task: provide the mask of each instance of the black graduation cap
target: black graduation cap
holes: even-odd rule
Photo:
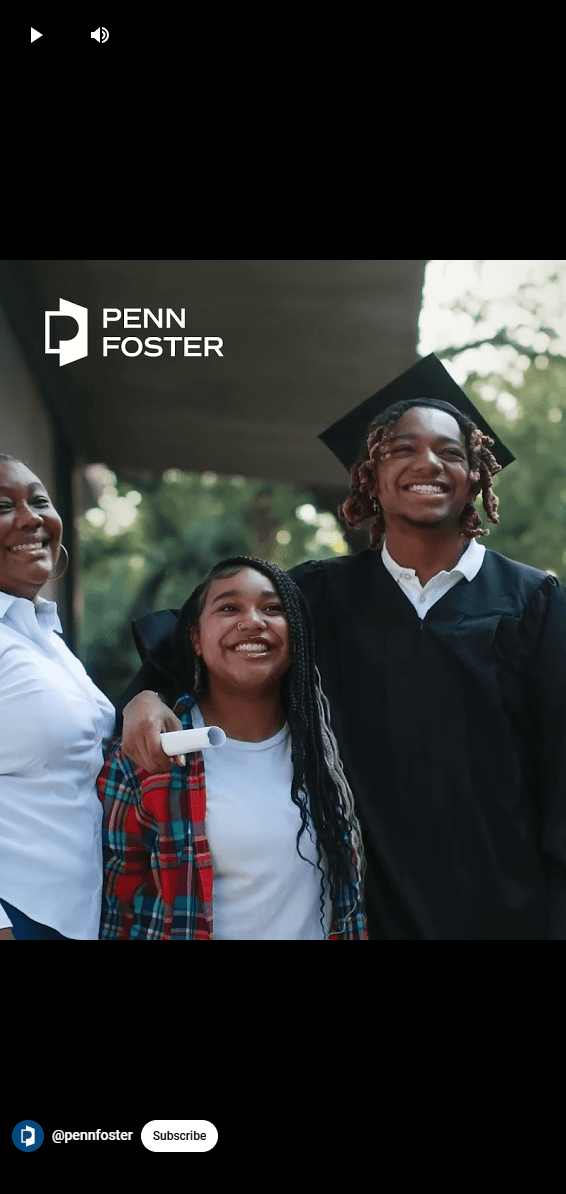
[[[431,353],[318,436],[348,470],[365,457],[368,426],[376,416],[397,402],[406,401],[424,400],[439,408],[454,414],[458,412],[470,418],[483,433],[489,435],[494,441],[494,445],[490,450],[503,469],[515,460],[514,455],[502,442],[457,383],[453,379],[435,354]]]

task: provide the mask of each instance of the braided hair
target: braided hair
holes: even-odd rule
[[[359,529],[365,519],[376,513],[370,532],[370,549],[375,550],[385,530],[384,514],[378,499],[378,462],[385,457],[392,432],[405,412],[418,403],[413,400],[397,402],[382,413],[369,425],[365,458],[350,469],[350,494],[338,508],[338,515],[348,526]],[[457,422],[464,435],[470,471],[468,500],[460,517],[460,528],[463,535],[470,539],[488,535],[490,530],[481,527],[481,516],[473,505],[481,489],[482,503],[489,521],[495,524],[499,522],[497,497],[492,490],[492,478],[502,467],[489,450],[495,441],[480,430],[473,421],[455,410],[452,416]],[[434,400],[425,400],[424,406],[435,406]]]
[[[350,918],[360,900],[366,865],[360,826],[354,810],[353,797],[344,773],[330,720],[329,704],[322,690],[314,653],[314,636],[310,612],[303,593],[287,573],[268,561],[253,557],[233,556],[216,564],[196,589],[180,611],[174,639],[173,655],[175,672],[161,667],[165,690],[178,699],[181,694],[191,692],[197,697],[207,689],[206,666],[201,656],[196,663],[188,632],[203,611],[209,587],[214,580],[233,576],[247,568],[257,569],[271,580],[283,603],[289,626],[291,665],[281,681],[280,698],[291,732],[293,774],[290,797],[300,810],[301,826],[297,834],[297,851],[302,859],[298,841],[306,828],[313,842],[308,822],[310,813],[316,836],[317,866],[321,873],[321,923],[324,933],[324,871],[320,864],[323,850],[326,859],[331,901],[335,900],[339,887],[345,885],[352,903],[345,920]]]

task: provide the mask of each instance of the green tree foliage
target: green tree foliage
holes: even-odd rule
[[[130,621],[161,608],[179,608],[211,567],[221,559],[236,554],[267,558],[287,570],[305,559],[323,558],[347,552],[336,518],[318,508],[315,498],[288,485],[206,473],[201,475],[170,470],[159,477],[144,477],[126,481],[111,474],[97,510],[90,510],[80,521],[83,608],[79,652],[91,677],[112,700],[117,699],[140,666],[131,633]]]
[[[489,524],[483,510],[482,524],[490,529],[490,535],[480,540],[488,547],[508,557],[553,573],[566,583],[566,359],[547,356],[531,360],[521,387],[516,388],[506,383],[504,388],[498,378],[481,379],[474,375],[469,378],[466,389],[489,422],[515,455],[517,460],[494,478],[494,488],[499,500],[499,525]],[[520,409],[519,417],[510,422],[493,403],[482,400],[478,392],[487,381],[498,385],[515,398]]]
[[[447,306],[455,315],[453,333],[458,343],[435,353],[449,362],[465,352],[472,361],[475,349],[494,362],[490,374],[469,373],[464,388],[492,427],[515,454],[516,460],[494,478],[494,489],[499,499],[499,525],[489,524],[479,502],[475,504],[482,514],[482,523],[491,533],[479,541],[508,557],[552,573],[566,583],[566,361],[563,352],[566,281],[566,262],[558,261],[544,278],[540,270],[536,279],[525,269],[525,281],[508,293],[488,285],[489,299],[467,290]],[[473,342],[463,343],[460,331],[465,325],[473,334]]]

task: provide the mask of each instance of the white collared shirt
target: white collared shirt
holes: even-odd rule
[[[83,666],[57,635],[63,633],[55,603],[38,598],[37,603],[0,592],[0,896],[33,920],[52,927],[66,937],[79,940],[98,939],[103,881],[102,830],[103,808],[96,791],[96,780],[103,763],[103,750],[114,729],[115,711],[110,702],[89,678]],[[0,928],[12,922],[0,906]]]
[[[430,608],[447,592],[464,578],[470,581],[476,576],[482,565],[486,548],[472,539],[455,567],[449,572],[441,571],[422,586],[414,569],[401,566],[390,556],[385,542],[382,549],[382,559],[384,565],[413,605],[422,620]]]

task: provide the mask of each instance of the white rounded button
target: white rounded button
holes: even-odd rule
[[[218,1131],[210,1121],[202,1120],[154,1120],[147,1123],[143,1128],[141,1134],[142,1143],[149,1151],[208,1151],[216,1145],[218,1138]]]

